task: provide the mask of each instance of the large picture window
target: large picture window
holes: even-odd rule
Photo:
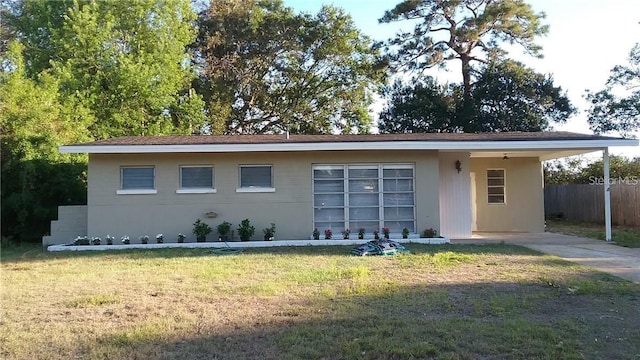
[[[347,228],[354,232],[361,228],[365,229],[367,234],[386,226],[393,232],[400,233],[405,226],[412,232],[415,232],[414,188],[414,166],[410,164],[354,164],[352,165],[313,165],[314,226],[320,229],[332,229],[334,233],[342,231]]]
[[[505,169],[487,169],[487,184],[488,204],[505,204]]]

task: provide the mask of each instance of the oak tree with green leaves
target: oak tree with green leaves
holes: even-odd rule
[[[195,73],[191,67],[190,55],[186,48],[195,38],[195,14],[188,0],[138,0],[116,1],[64,0],[1,1],[0,8],[3,29],[0,33],[2,56],[0,80],[0,122],[2,137],[2,235],[21,241],[36,241],[45,233],[58,205],[86,203],[86,156],[60,156],[57,147],[64,144],[122,135],[191,133],[199,131],[204,123],[203,102],[190,86]]]
[[[340,9],[326,5],[316,14],[296,13],[279,1],[240,0],[236,1],[212,1],[209,8],[200,14],[199,23],[200,30],[196,47],[202,69],[197,88],[204,95],[211,129],[215,133],[246,134],[279,133],[287,131],[294,133],[367,133],[371,123],[368,107],[373,103],[372,96],[384,75],[384,68],[380,67],[377,51],[373,49],[371,41],[356,28],[351,18]]]
[[[535,131],[549,130],[554,123],[562,123],[576,111],[565,92],[554,84],[551,76],[538,73],[518,62],[507,60],[503,61],[492,61],[480,67],[477,81],[472,86],[472,97],[477,121],[467,124],[463,110],[464,104],[461,85],[440,85],[428,76],[425,81],[415,78],[408,85],[398,82],[388,92],[389,103],[380,115],[379,132],[459,132],[463,130],[474,132]]]
[[[511,60],[492,61],[481,68],[477,81],[473,84],[472,89],[474,107],[477,111],[477,121],[470,130],[477,132],[490,132],[521,131],[525,132],[550,130],[555,123],[564,123],[570,116],[576,112],[565,92],[561,87],[554,85],[552,76],[539,73],[521,63]]]
[[[461,103],[461,88],[454,85],[439,85],[436,80],[431,77],[424,78],[414,78],[406,84],[398,79],[393,85],[385,89],[384,94],[388,102],[380,113],[378,128],[380,133],[415,133],[438,132],[458,132],[462,130],[459,125],[458,116],[459,107]]]
[[[501,46],[505,43],[520,45],[528,54],[540,56],[541,47],[535,43],[535,37],[546,34],[548,28],[540,22],[544,17],[543,13],[536,14],[530,5],[521,0],[405,0],[396,5],[393,9],[386,11],[380,22],[412,21],[416,23],[413,31],[401,32],[387,42],[387,46],[390,51],[390,59],[395,68],[406,68],[410,70],[423,70],[442,65],[451,60],[460,60],[463,86],[463,112],[465,120],[463,131],[472,131],[476,120],[473,104],[472,83],[474,72],[473,64],[487,62],[487,58],[503,58],[506,52]]]
[[[58,80],[61,94],[73,106],[87,115],[82,124],[87,126],[92,137],[97,139],[123,135],[186,133],[197,131],[204,121],[201,98],[189,88],[195,74],[190,65],[190,56],[185,47],[195,39],[195,31],[192,23],[196,16],[188,0],[153,0],[119,1],[63,0],[59,1],[34,0],[16,2],[3,9],[16,40],[25,45],[26,75],[34,80],[45,70]]]
[[[26,63],[22,55],[23,45],[14,41],[8,43],[7,50],[1,57],[2,65],[5,71],[0,72],[0,113],[1,151],[2,236],[19,241],[36,241],[48,231],[49,221],[56,217],[57,205],[81,204],[86,203],[86,156],[59,154],[58,148],[61,144],[85,141],[88,139],[86,127],[78,126],[80,114],[65,102],[58,91],[59,85],[56,79],[45,72],[35,80],[28,78],[25,71]]]

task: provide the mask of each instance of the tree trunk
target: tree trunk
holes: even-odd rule
[[[469,56],[461,53],[460,58],[462,62],[463,90],[463,106],[461,114],[460,114],[463,131],[465,133],[469,132],[471,133],[476,131],[477,127],[475,123],[476,119],[473,98],[471,82],[471,69]]]

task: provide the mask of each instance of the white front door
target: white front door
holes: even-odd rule
[[[465,239],[471,237],[471,230],[472,216],[470,187],[469,163],[469,153],[463,152],[439,152],[439,187],[440,221],[440,233],[444,236],[456,239]]]

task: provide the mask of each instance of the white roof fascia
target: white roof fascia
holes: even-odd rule
[[[249,152],[304,151],[359,150],[456,150],[460,151],[471,150],[512,150],[559,149],[600,149],[612,146],[638,146],[638,139],[600,139],[596,140],[569,140],[497,141],[411,141],[325,142],[284,143],[252,144],[197,144],[175,145],[73,145],[61,146],[59,149],[61,153],[184,153]]]

